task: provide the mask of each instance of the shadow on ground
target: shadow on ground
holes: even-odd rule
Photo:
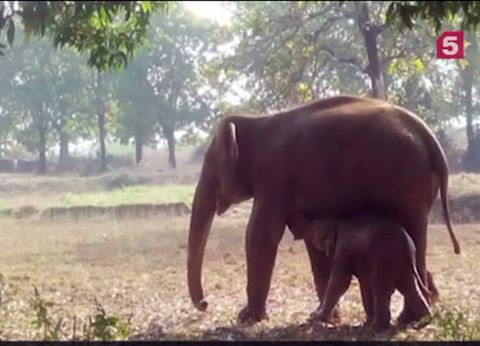
[[[199,334],[194,335],[181,333],[176,334],[164,333],[160,325],[151,325],[145,333],[138,334],[131,338],[133,340],[212,340],[237,341],[279,340],[284,341],[307,340],[352,341],[372,340],[379,341],[390,341],[399,331],[403,330],[401,327],[393,326],[387,331],[377,333],[365,329],[361,326],[339,325],[341,326],[328,326],[320,324],[292,324],[282,327],[263,328],[259,327],[250,327],[242,325],[234,325],[226,327],[217,327],[213,329],[208,329]]]

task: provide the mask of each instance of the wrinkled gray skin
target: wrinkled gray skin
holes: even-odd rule
[[[404,296],[406,304],[411,308],[414,314],[414,319],[418,321],[424,317],[431,316],[429,301],[431,294],[419,275],[416,266],[416,259],[415,246],[410,236],[399,224],[390,219],[377,215],[370,214],[346,220],[336,219],[331,218],[314,220],[310,222],[303,220],[295,220],[292,226],[303,238],[332,259],[332,271],[326,289],[324,300],[317,310],[311,316],[312,320],[327,322],[331,313],[339,300],[345,293],[350,285],[353,275],[358,279],[364,308],[367,317],[365,325],[376,330],[389,329],[391,320],[390,307],[391,296],[396,289]]]

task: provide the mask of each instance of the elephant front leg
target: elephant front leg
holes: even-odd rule
[[[374,310],[374,298],[371,286],[365,278],[360,278],[359,281],[360,290],[361,294],[362,302],[366,316],[366,320],[364,324],[365,327],[370,327],[373,321],[375,313]]]
[[[332,266],[332,259],[326,256],[325,252],[319,250],[309,242],[305,241],[305,245],[308,253],[316,291],[319,302],[318,310],[323,300],[330,275]],[[339,321],[340,317],[340,313],[338,303],[334,308],[331,315],[329,319],[331,321]]]
[[[285,231],[285,222],[280,212],[273,213],[271,205],[254,202],[252,214],[247,227],[246,242],[247,270],[247,291],[248,303],[240,312],[238,316],[240,322],[258,322],[268,317],[266,311],[266,301],[270,287],[271,279],[277,253],[278,245]]]

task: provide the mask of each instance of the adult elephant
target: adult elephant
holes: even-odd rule
[[[254,197],[253,206],[246,231],[247,281],[248,304],[238,313],[240,321],[259,321],[267,317],[266,302],[279,243],[289,221],[295,215],[311,215],[315,217],[347,217],[374,210],[389,215],[402,223],[415,242],[417,249],[417,265],[422,278],[426,279],[426,257],[428,213],[440,189],[444,217],[456,254],[461,252],[452,229],[447,202],[448,168],[444,154],[434,135],[420,118],[403,108],[375,99],[347,95],[323,99],[295,108],[269,115],[259,116],[231,115],[222,120],[206,153],[199,180],[194,195],[188,240],[188,285],[191,299],[197,309],[204,311],[208,305],[204,298],[201,275],[205,247],[215,213],[221,216],[230,206]],[[327,258],[306,242],[318,298],[322,300],[330,268]],[[401,318],[407,321],[411,315],[411,309],[405,304]]]

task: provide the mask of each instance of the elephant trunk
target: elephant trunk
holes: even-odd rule
[[[208,305],[204,298],[201,279],[203,258],[208,236],[212,223],[216,208],[216,196],[217,184],[215,178],[210,176],[205,173],[205,169],[203,169],[194,195],[190,224],[188,242],[188,262],[187,266],[188,286],[191,299],[195,307],[201,311],[205,311]]]

